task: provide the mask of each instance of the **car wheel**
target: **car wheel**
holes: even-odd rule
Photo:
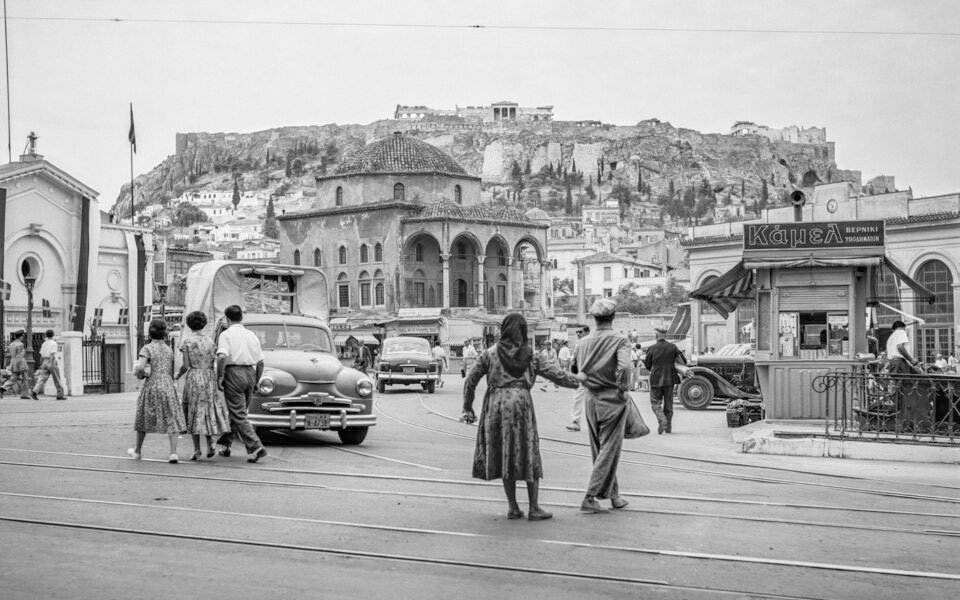
[[[706,378],[700,375],[695,375],[686,379],[680,383],[677,391],[680,400],[684,407],[690,410],[702,410],[707,408],[711,403],[714,398],[715,392],[713,384]]]
[[[386,386],[386,382],[382,379],[378,378],[377,383],[377,391],[381,394],[385,392]]]
[[[431,394],[435,393],[436,389],[436,381],[429,381],[424,385],[424,389],[429,393]]]
[[[357,427],[353,428],[342,429],[338,431],[338,435],[341,441],[344,445],[360,445],[364,440],[368,431],[368,427]]]

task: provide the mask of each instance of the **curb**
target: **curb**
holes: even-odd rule
[[[750,432],[746,435],[733,435],[734,441],[741,443],[741,452],[749,454],[837,458],[951,464],[960,464],[960,445],[949,446],[867,441],[827,438],[822,435],[811,434],[803,437],[796,437],[796,433],[788,437],[781,437],[782,432],[771,429],[761,429]]]

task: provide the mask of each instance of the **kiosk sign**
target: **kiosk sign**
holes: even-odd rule
[[[840,221],[838,222],[814,222],[751,224],[745,225],[744,236],[744,250],[822,249],[884,247],[884,221]]]

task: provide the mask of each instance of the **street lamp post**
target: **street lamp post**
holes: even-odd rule
[[[25,357],[28,368],[26,377],[28,385],[32,391],[34,383],[33,378],[34,368],[33,344],[32,327],[33,323],[32,314],[34,302],[33,298],[34,286],[37,278],[26,273],[23,278],[27,294],[27,307],[25,341]]]

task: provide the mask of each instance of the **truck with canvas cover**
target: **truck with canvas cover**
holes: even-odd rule
[[[373,411],[373,383],[363,372],[343,366],[337,356],[327,320],[329,314],[327,281],[321,270],[309,267],[236,261],[213,260],[194,265],[187,274],[184,316],[198,310],[206,314],[208,321],[206,332],[216,340],[225,326],[223,315],[227,306],[238,305],[244,310],[243,326],[256,334],[260,341],[264,356],[264,370],[248,407],[249,420],[257,429],[318,430],[336,431],[344,444],[358,444],[365,440],[369,427],[377,424]]]

